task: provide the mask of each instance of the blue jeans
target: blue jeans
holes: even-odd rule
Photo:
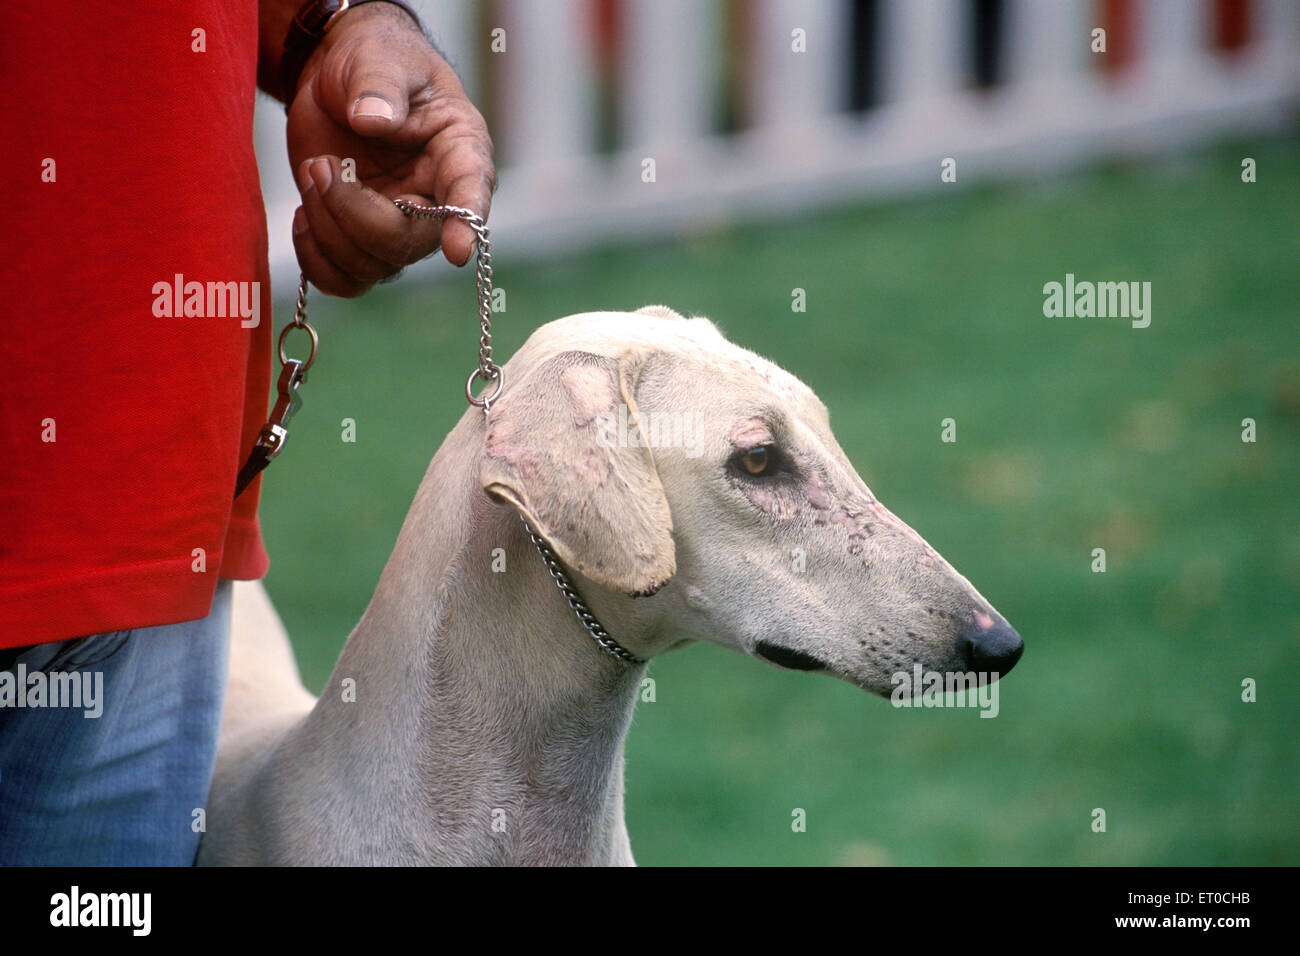
[[[208,618],[178,624],[110,633],[19,649],[0,658],[0,669],[13,674],[12,688],[24,672],[24,706],[0,705],[0,865],[192,865],[196,857],[207,796],[215,760],[228,665],[231,582],[220,581]],[[32,705],[36,685],[47,688],[42,705]],[[51,706],[58,685],[62,706]]]

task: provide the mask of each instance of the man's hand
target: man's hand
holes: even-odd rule
[[[294,244],[304,275],[323,292],[348,297],[360,295],[376,282],[433,253],[441,245],[448,262],[463,266],[474,250],[475,233],[463,221],[412,220],[391,202],[398,198],[463,206],[487,219],[495,180],[491,140],[481,115],[469,101],[455,72],[427,41],[411,18],[393,4],[375,2],[356,7],[340,17],[304,66],[289,112],[287,132],[289,156],[303,201],[293,220]],[[355,161],[355,181],[346,181],[344,160]]]

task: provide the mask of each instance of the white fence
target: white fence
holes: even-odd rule
[[[851,49],[851,0],[753,0],[741,8],[747,28],[743,45],[725,30],[727,6],[712,0],[427,0],[415,4],[462,76],[474,100],[493,106],[488,117],[504,162],[491,220],[498,253],[507,258],[556,254],[610,237],[679,234],[738,217],[774,215],[850,199],[935,187],[943,157],[956,158],[959,183],[991,177],[1034,176],[1116,153],[1172,154],[1213,136],[1270,132],[1290,123],[1300,90],[1300,5],[1293,0],[1248,0],[1251,34],[1245,47],[1228,56],[1209,43],[1214,0],[1132,0],[1135,53],[1126,69],[1104,70],[1090,47],[1094,28],[1101,26],[1101,4],[1079,0],[1004,0],[1002,23],[1002,78],[995,86],[975,89],[967,76],[971,0],[882,0],[872,6],[877,104],[862,111],[845,107],[845,77],[859,65]],[[298,200],[284,154],[283,109],[260,102],[257,135],[270,225],[273,274],[283,292],[296,277],[289,225]],[[730,134],[714,130],[723,91],[718,65],[738,50],[747,123]],[[620,15],[615,77],[601,76],[597,2]],[[613,151],[598,148],[601,83],[614,93]],[[501,28],[505,42],[505,52],[491,51],[492,32]],[[645,182],[646,159],[654,160],[654,182]],[[407,273],[439,267],[430,260]]]

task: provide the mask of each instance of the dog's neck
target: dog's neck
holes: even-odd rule
[[[632,862],[623,816],[623,742],[645,667],[626,664],[605,654],[582,628],[553,583],[513,509],[493,504],[477,487],[476,455],[464,453],[464,420],[431,463],[367,611],[351,637],[308,724],[310,737],[347,741],[345,764],[332,771],[365,777],[369,808],[351,808],[371,819],[391,820],[402,829],[370,844],[369,861],[489,864],[607,864]],[[472,502],[468,514],[448,515],[441,502]],[[356,677],[355,701],[346,700],[344,678]]]

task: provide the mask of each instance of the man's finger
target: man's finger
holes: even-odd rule
[[[492,191],[495,175],[489,154],[485,162],[476,144],[462,140],[440,165],[434,194],[445,197],[444,203],[470,209],[486,220],[490,212]],[[449,219],[444,228],[442,239],[444,254],[449,262],[458,266],[464,264],[473,252],[477,234],[464,221]]]
[[[324,156],[305,161],[299,169],[298,178],[304,208],[319,248],[343,271],[360,280],[372,282],[391,276],[402,267],[428,254],[437,244],[437,229],[421,228],[413,229],[393,203],[358,182],[343,179],[341,162],[336,157]]]
[[[356,133],[369,137],[388,135],[401,128],[408,118],[409,84],[404,72],[390,61],[375,55],[375,45],[369,45],[351,62],[344,79],[349,124]]]
[[[358,297],[370,287],[370,283],[363,283],[343,273],[322,253],[313,236],[303,208],[299,207],[295,214],[293,225],[293,241],[297,257],[304,276],[319,289],[327,294],[348,298]]]

